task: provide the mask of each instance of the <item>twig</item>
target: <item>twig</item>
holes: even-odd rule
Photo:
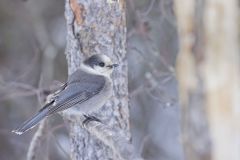
[[[159,4],[159,7],[163,16],[163,18],[164,18],[170,23],[174,26],[176,27],[177,26],[176,21],[174,14],[173,12],[173,15],[168,15],[167,11],[165,11],[169,8],[167,8],[165,3],[166,3],[166,0],[161,0]],[[173,3],[172,0],[171,1],[167,1],[169,3]],[[167,4],[170,5],[172,4]]]
[[[38,95],[42,90],[34,87],[30,85],[24,83],[18,82],[7,82],[2,78],[0,78],[0,84],[1,90],[8,92],[9,92],[4,95],[0,96],[0,101],[13,97],[26,96]]]
[[[144,16],[147,16],[153,8],[154,5],[156,0],[151,0],[150,4],[149,5],[146,10],[147,11],[143,11],[142,13],[139,13]]]
[[[140,148],[139,151],[140,154],[143,153],[144,149],[144,146],[146,143],[150,138],[149,134],[144,136],[139,148]]]
[[[71,159],[70,158],[69,152],[68,154],[67,152],[60,143],[58,139],[56,137],[52,131],[51,134],[51,135],[54,140],[56,143],[56,144],[64,154],[67,158],[67,159]]]
[[[40,124],[30,144],[27,154],[27,160],[35,160],[36,158],[36,154],[37,150],[41,144],[43,138],[46,131],[46,127],[47,119],[44,119]]]

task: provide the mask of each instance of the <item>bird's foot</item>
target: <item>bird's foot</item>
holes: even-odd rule
[[[82,123],[84,127],[86,125],[91,121],[94,121],[102,123],[100,119],[96,118],[95,116],[87,115],[84,114],[83,117],[84,115],[85,119]]]

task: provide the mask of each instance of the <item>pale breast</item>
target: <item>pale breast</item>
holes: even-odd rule
[[[112,81],[108,78],[106,76],[105,81],[105,83],[103,89],[97,94],[91,98],[84,102],[80,104],[76,105],[77,109],[84,113],[89,113],[98,109],[101,108],[112,95],[113,91],[112,86]]]

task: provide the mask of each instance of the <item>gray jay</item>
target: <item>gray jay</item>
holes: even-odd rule
[[[15,130],[11,131],[17,134],[21,134],[28,130],[32,128],[37,124],[43,119],[48,116],[53,114],[67,109],[71,107],[78,107],[80,111],[84,114],[90,113],[90,112],[95,110],[103,106],[108,99],[112,96],[112,81],[110,76],[113,70],[117,65],[112,63],[111,59],[105,55],[101,54],[95,54],[87,59],[81,63],[80,67],[73,73],[69,76],[67,82],[60,88],[54,93],[50,101],[37,112],[33,117],[26,121]]]

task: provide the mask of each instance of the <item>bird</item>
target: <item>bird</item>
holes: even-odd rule
[[[67,82],[51,95],[51,99],[34,115],[29,119],[24,122],[24,123],[14,130],[12,132],[20,135],[37,125],[40,121],[47,117],[51,115],[67,109],[71,107],[78,107],[78,110],[85,115],[102,107],[111,96],[113,92],[113,88],[111,75],[113,71],[118,65],[118,64],[112,62],[112,60],[107,56],[103,54],[94,54],[88,58],[83,61],[78,69],[69,76]],[[85,116],[85,118],[88,118],[97,120],[97,118]]]

